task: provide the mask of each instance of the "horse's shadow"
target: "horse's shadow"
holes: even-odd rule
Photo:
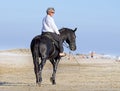
[[[33,83],[28,83],[30,84],[26,83],[18,83],[6,82],[0,82],[0,86],[27,86],[36,85]]]
[[[0,82],[0,86],[2,86],[8,83],[6,82]]]

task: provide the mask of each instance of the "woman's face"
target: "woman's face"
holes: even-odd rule
[[[53,16],[55,12],[54,10],[50,10],[48,13],[48,15]]]

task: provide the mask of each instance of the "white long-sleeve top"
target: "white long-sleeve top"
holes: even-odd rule
[[[50,32],[58,34],[60,34],[60,32],[59,32],[57,27],[55,23],[53,18],[49,15],[47,15],[43,18],[42,25],[42,32]]]

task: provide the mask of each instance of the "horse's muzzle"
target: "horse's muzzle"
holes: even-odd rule
[[[71,45],[70,48],[73,52],[74,51],[76,50],[76,46],[74,45],[75,46]]]

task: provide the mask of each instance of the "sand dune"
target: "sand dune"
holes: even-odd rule
[[[52,66],[50,62],[48,60],[43,70],[43,79],[42,86],[40,87],[36,86],[35,79],[35,77],[33,67],[32,57],[29,49],[16,49],[12,50],[0,51],[0,91],[45,91],[119,91],[120,89],[120,63],[115,61],[114,59],[109,59],[99,58],[93,59],[95,58],[83,58],[79,55],[72,55],[67,54],[67,56],[62,58],[59,64],[57,74],[56,80],[57,84],[55,86],[51,84],[50,79],[52,72]]]

